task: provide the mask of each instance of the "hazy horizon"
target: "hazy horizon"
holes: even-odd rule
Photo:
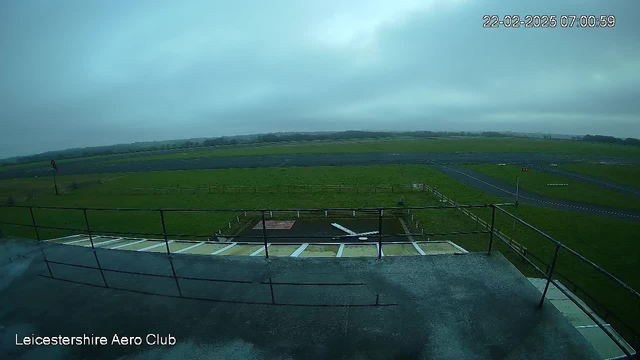
[[[307,2],[303,1],[241,1],[218,4],[207,2],[161,3],[154,1],[51,1],[0,2],[0,72],[4,85],[0,90],[0,159],[71,148],[140,142],[264,133],[362,130],[381,131],[488,131],[567,134],[593,134],[640,138],[640,25],[635,18],[640,9],[638,1],[538,1],[534,3],[462,0],[449,1],[375,0]],[[615,28],[484,29],[482,25],[484,15],[615,15]]]

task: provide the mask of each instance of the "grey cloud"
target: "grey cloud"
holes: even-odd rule
[[[640,107],[636,100],[640,94],[640,25],[634,20],[640,6],[630,1],[562,2],[547,0],[524,4],[507,1],[460,1],[421,8],[422,2],[399,2],[368,1],[359,12],[353,2],[251,1],[218,4],[202,2],[111,1],[16,2],[0,4],[0,74],[5,85],[0,88],[0,157],[71,147],[201,136],[214,136],[275,131],[305,131],[358,129],[413,130],[500,130],[602,134],[640,137]],[[482,29],[482,14],[530,14],[614,14],[618,21],[615,29]]]

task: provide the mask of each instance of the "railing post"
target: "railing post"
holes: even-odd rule
[[[268,259],[269,257],[268,250],[268,246],[266,230],[265,214],[264,210],[261,211],[262,223],[263,236],[265,251],[265,258]]]
[[[555,268],[560,247],[560,243],[556,243],[556,248],[553,260],[547,277],[547,281],[539,304],[538,307],[542,306],[551,281],[552,281],[553,275]]]
[[[378,209],[379,224],[378,237],[378,259],[381,259],[382,255],[382,210],[380,209]]]
[[[168,243],[168,238],[164,217],[164,211],[165,210],[161,209],[159,210],[161,217],[162,229],[165,240],[165,244],[169,261],[176,286],[180,297],[184,296],[183,295],[179,284],[178,279],[172,259]]]
[[[491,254],[492,244],[494,235],[495,215],[495,205],[492,205],[492,214],[491,225],[490,238],[488,252],[489,256]]]
[[[36,233],[37,240],[39,241],[41,240],[40,237],[37,227],[33,211],[32,207],[29,207],[30,213],[32,220],[33,226]]]
[[[38,242],[40,242],[40,238],[36,223],[34,214],[33,213],[32,207],[29,207],[30,213],[32,220],[32,221]],[[40,249],[44,260],[47,266],[47,268],[51,278],[53,278],[52,272],[48,261],[43,249],[42,244],[40,244]]]
[[[168,243],[168,237],[166,229],[165,221],[164,216],[164,210],[160,209],[159,211],[160,213],[162,228],[163,233],[165,241],[165,244],[168,256],[171,256],[170,249]]]
[[[270,289],[272,304],[276,305],[275,300],[273,288],[272,278],[270,276],[269,281]]]
[[[89,237],[92,249],[95,251],[94,243],[93,243],[91,230],[89,225],[88,218],[87,214],[86,209],[83,209],[83,213],[87,230]]]
[[[87,208],[83,209],[83,213],[87,230],[89,236],[93,254],[96,261],[96,263],[101,274],[105,287],[109,287],[106,281],[103,270],[99,261],[95,248],[92,237],[92,235],[88,220],[87,212]]]

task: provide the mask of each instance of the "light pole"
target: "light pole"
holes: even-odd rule
[[[55,193],[57,195],[59,195],[58,187],[57,186],[56,173],[58,170],[58,168],[55,162],[55,160],[51,160],[50,162],[52,167],[54,183]]]
[[[514,215],[516,211],[517,211],[519,198],[519,175],[517,175],[516,184],[516,193],[515,206]],[[515,231],[516,219],[514,218],[512,230]]]

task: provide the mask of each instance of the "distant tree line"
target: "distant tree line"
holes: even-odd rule
[[[187,149],[197,147],[203,147],[236,145],[244,145],[268,143],[295,142],[330,140],[369,139],[376,139],[396,137],[432,138],[476,136],[491,137],[537,137],[532,135],[490,131],[480,132],[454,132],[414,131],[394,132],[372,131],[343,131],[341,132],[290,133],[277,133],[237,136],[149,142],[143,142],[82,148],[76,148],[58,151],[53,151],[32,155],[0,160],[0,165],[8,165],[33,162],[94,156],[180,149]],[[609,136],[595,135],[573,136],[573,140],[640,146],[640,140],[632,138],[622,139]],[[542,138],[552,138],[552,135],[543,135]]]
[[[585,141],[594,142],[614,144],[636,146],[640,146],[640,139],[632,138],[627,138],[623,139],[611,136],[595,135],[585,135],[581,140]]]

